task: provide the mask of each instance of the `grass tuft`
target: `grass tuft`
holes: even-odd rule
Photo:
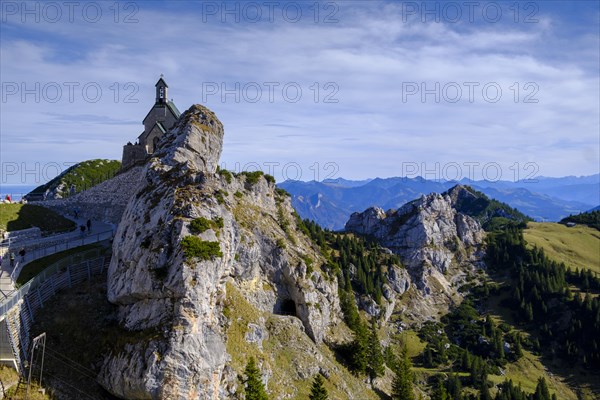
[[[222,253],[218,242],[209,241],[205,241],[195,236],[187,236],[182,239],[181,244],[183,250],[186,258],[198,258],[202,260],[209,260],[215,257],[222,257]]]

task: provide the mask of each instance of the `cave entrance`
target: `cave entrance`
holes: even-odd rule
[[[296,311],[296,306],[295,302],[291,299],[286,299],[282,301],[279,314],[283,315],[296,316],[297,316]]]

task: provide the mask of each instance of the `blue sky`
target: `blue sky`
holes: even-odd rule
[[[120,159],[122,144],[135,140],[143,128],[140,122],[154,102],[154,84],[162,72],[169,85],[169,95],[182,111],[194,103],[202,103],[216,112],[226,128],[222,164],[230,170],[261,168],[278,178],[322,179],[341,176],[349,179],[423,175],[430,178],[465,177],[511,180],[533,176],[591,175],[599,172],[600,125],[599,32],[600,13],[597,1],[479,2],[426,2],[356,1],[309,2],[188,2],[182,1],[80,2],[73,6],[60,2],[2,2],[0,50],[2,183],[40,183],[71,163],[93,158]]]

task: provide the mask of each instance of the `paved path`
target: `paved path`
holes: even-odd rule
[[[14,281],[18,276],[10,276],[16,268],[17,275],[26,264],[37,259],[62,251],[72,248],[105,240],[112,235],[113,226],[104,222],[96,221],[91,221],[91,230],[87,230],[82,234],[78,228],[76,231],[53,235],[32,240],[28,240],[17,243],[9,250],[15,254],[15,265],[11,267],[9,253],[5,253],[0,266],[0,301],[8,296],[15,290]],[[87,220],[79,219],[75,219],[69,216],[64,216],[77,223],[78,227],[86,224]],[[21,248],[25,248],[25,256],[22,257],[18,254]]]

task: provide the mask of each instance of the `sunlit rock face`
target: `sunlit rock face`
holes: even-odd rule
[[[123,333],[112,353],[106,357],[99,380],[109,392],[124,399],[229,399],[235,394],[237,383],[236,372],[229,366],[232,356],[227,351],[227,326],[231,323],[224,312],[227,283],[246,295],[253,306],[264,312],[277,313],[290,303],[306,334],[317,344],[325,340],[329,326],[341,322],[336,278],[325,279],[320,270],[308,272],[304,261],[308,254],[318,265],[321,256],[308,239],[296,229],[289,197],[275,191],[274,183],[263,176],[253,180],[243,175],[235,176],[217,169],[224,133],[222,124],[211,111],[201,105],[194,105],[181,116],[174,128],[161,138],[154,156],[145,166],[142,184],[127,206],[114,238],[113,255],[108,274],[108,300],[119,307],[119,325]],[[214,243],[206,256],[186,256],[181,241],[191,236],[204,245]],[[190,223],[199,217],[210,223],[203,231],[191,230]]]

